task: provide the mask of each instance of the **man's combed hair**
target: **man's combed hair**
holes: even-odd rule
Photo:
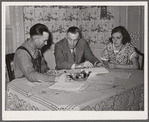
[[[34,25],[33,25],[30,30],[30,37],[31,37],[35,35],[43,35],[43,32],[45,32],[49,33],[49,38],[47,42],[47,46],[46,44],[44,47],[42,47],[41,51],[44,52],[48,49],[50,48],[53,43],[52,38],[52,36],[47,26],[43,24],[39,23],[38,23]]]
[[[46,26],[42,24],[39,23],[35,24],[35,25],[31,27],[30,31],[30,35],[31,37],[35,35],[43,35],[43,31],[44,32],[50,33],[47,26]]]
[[[80,34],[80,31],[78,27],[73,26],[71,27],[67,30],[67,33],[70,33],[68,32],[75,34],[79,32]]]

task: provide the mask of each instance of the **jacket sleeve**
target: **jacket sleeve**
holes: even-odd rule
[[[66,53],[64,51],[63,47],[60,43],[56,43],[55,46],[54,55],[55,55],[56,69],[60,70],[61,69],[70,69],[73,64],[73,63],[68,62],[68,59],[66,58],[68,58]]]
[[[98,62],[96,61],[100,62],[98,59],[98,57],[97,59],[91,50],[89,44],[84,40],[85,41],[84,50],[84,55],[83,53],[85,60],[90,61],[94,66],[95,62]]]

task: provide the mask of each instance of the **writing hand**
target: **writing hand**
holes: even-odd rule
[[[58,75],[58,71],[53,69],[50,70],[49,71],[48,69],[47,74],[52,75]]]
[[[114,69],[115,68],[115,64],[111,63],[108,63],[108,67],[111,69]]]

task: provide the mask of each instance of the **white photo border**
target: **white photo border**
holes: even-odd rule
[[[126,2],[117,2],[113,1],[109,2],[105,1],[106,2],[71,2],[28,2],[24,2],[20,1],[22,2],[2,2],[2,28],[1,33],[2,31],[2,82],[2,116],[3,120],[126,120],[143,120],[148,119],[148,70],[148,13],[148,4],[149,3],[140,1]],[[144,69],[144,95],[145,99],[144,107],[144,111],[95,111],[68,111],[5,111],[5,24],[5,10],[7,5],[15,5],[19,6],[26,5],[72,5],[89,5],[110,6],[144,6],[144,41],[145,58]]]

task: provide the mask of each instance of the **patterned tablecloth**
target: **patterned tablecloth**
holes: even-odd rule
[[[105,111],[128,110],[144,110],[144,72],[140,70],[120,70],[116,69],[118,70],[111,70],[109,71],[111,72],[107,74],[114,77],[114,82],[110,84],[107,84],[95,82],[90,82],[88,83],[88,87],[86,88],[82,91],[78,93],[56,90],[47,88],[52,85],[52,83],[48,83],[40,84],[32,83],[28,81],[24,78],[20,79],[16,79],[9,83],[8,84],[7,88],[6,101],[6,110],[11,111],[9,110],[18,111],[22,110],[33,111],[87,111]],[[128,76],[124,76],[124,75],[129,74],[129,78]],[[106,79],[106,74],[105,77]]]

